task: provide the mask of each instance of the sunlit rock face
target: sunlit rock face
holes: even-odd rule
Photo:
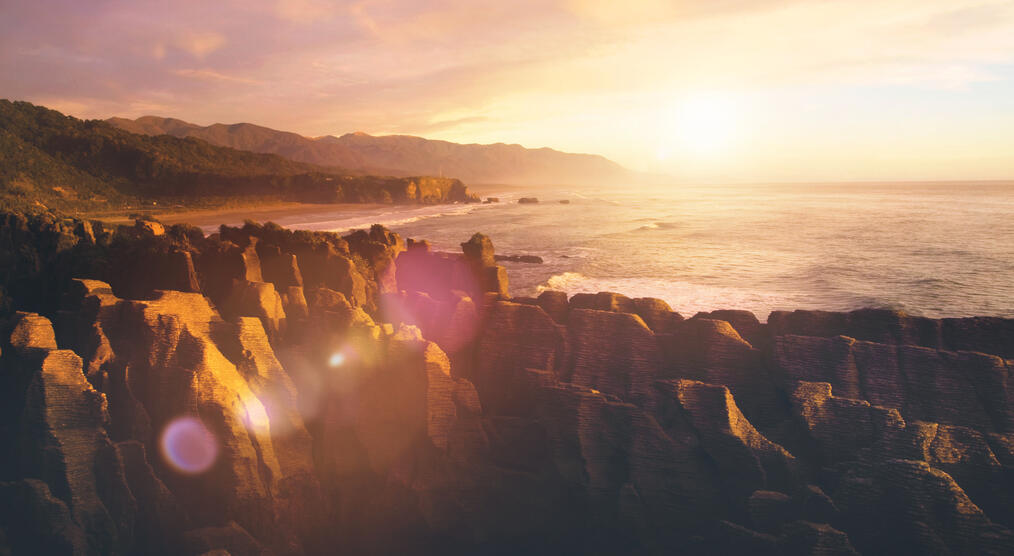
[[[296,514],[306,501],[288,500],[293,489],[314,488],[310,438],[298,413],[293,386],[272,352],[261,319],[240,317],[234,324],[224,321],[201,294],[159,291],[154,299],[146,301],[117,300],[106,285],[98,282],[81,282],[76,292],[83,297],[67,301],[71,307],[103,307],[93,315],[82,314],[73,327],[101,326],[113,353],[102,365],[117,420],[148,424],[130,429],[116,428],[123,440],[137,440],[146,446],[152,465],[195,521],[212,523],[230,517],[250,531],[270,526],[273,536],[265,540],[272,546],[300,546],[295,523],[304,517]]]
[[[0,260],[9,262],[0,305],[0,442],[15,449],[0,451],[0,553],[31,554],[333,554],[441,553],[456,554],[785,554],[1012,553],[1014,440],[1011,429],[1009,321],[1002,319],[917,319],[885,311],[775,313],[767,324],[747,312],[718,309],[686,319],[658,299],[633,299],[611,292],[571,297],[562,291],[511,300],[490,239],[479,234],[462,243],[462,253],[434,253],[425,241],[408,241],[379,226],[342,237],[250,223],[205,237],[193,227],[136,225],[114,229],[67,218],[0,216]]]
[[[128,488],[114,446],[102,426],[109,420],[106,397],[94,389],[83,374],[81,358],[71,351],[57,349],[54,332],[48,320],[35,314],[19,313],[9,343],[3,353],[4,387],[9,400],[4,413],[4,442],[11,450],[11,457],[4,467],[5,475],[36,479],[40,481],[9,487],[11,500],[22,500],[27,507],[40,506],[41,523],[28,523],[29,530],[13,531],[13,546],[29,547],[42,546],[79,553],[116,551],[120,546],[131,546],[136,503]],[[49,528],[66,531],[62,537],[51,542],[40,537]],[[19,510],[11,505],[4,510],[8,515]]]

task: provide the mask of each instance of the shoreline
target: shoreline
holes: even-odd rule
[[[306,214],[325,213],[336,214],[347,213],[354,214],[389,207],[413,207],[417,205],[391,205],[375,203],[347,203],[325,204],[290,202],[281,201],[272,203],[253,205],[246,207],[230,207],[199,209],[192,209],[177,211],[153,212],[149,214],[161,223],[169,225],[185,223],[203,228],[222,224],[233,225],[248,219],[259,221],[271,221],[278,218]],[[92,218],[111,224],[132,224],[135,219],[121,213],[116,215],[101,215]]]

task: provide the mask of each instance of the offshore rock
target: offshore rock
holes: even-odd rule
[[[534,264],[542,264],[543,260],[542,257],[531,255],[495,255],[494,258],[497,261],[501,261],[516,262]]]

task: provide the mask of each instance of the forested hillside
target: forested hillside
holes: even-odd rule
[[[217,146],[195,138],[179,138],[166,135],[152,136],[130,133],[99,120],[80,120],[31,103],[0,100],[0,203],[14,208],[41,204],[58,208],[94,208],[128,206],[165,200],[186,204],[210,198],[265,197],[320,202],[436,202],[468,199],[463,185],[456,180],[351,176],[340,168],[296,162],[274,154],[255,153]]]

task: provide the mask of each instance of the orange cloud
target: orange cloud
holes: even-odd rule
[[[225,45],[226,41],[225,37],[218,33],[212,32],[188,32],[176,38],[174,42],[175,46],[189,53],[193,56],[199,58],[203,58],[221,48]]]

